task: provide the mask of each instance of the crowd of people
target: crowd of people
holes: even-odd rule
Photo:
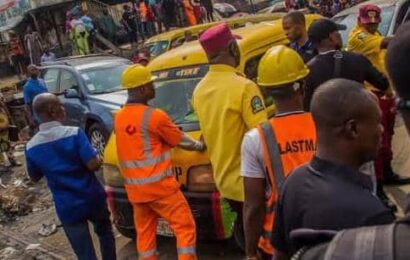
[[[135,4],[123,6],[122,25],[128,31],[130,42],[136,42],[140,39],[144,40],[156,34],[164,31],[168,31],[170,27],[181,27],[192,26],[201,23],[214,21],[213,12],[212,1],[208,0],[154,0],[149,1],[139,0]]]
[[[11,31],[9,34],[9,54],[11,63],[15,71],[15,74],[20,77],[27,72],[27,65],[30,64],[40,65],[42,62],[53,61],[56,59],[55,54],[49,50],[51,46],[48,41],[44,41],[37,31],[33,31],[31,24],[27,28],[22,42],[15,32]]]
[[[384,192],[382,184],[409,185],[410,179],[393,173],[391,144],[397,106],[410,132],[410,96],[408,75],[410,71],[410,24],[402,25],[394,37],[384,37],[377,32],[381,19],[381,8],[367,3],[360,7],[357,24],[349,34],[346,51],[342,51],[343,42],[339,31],[347,28],[326,18],[315,20],[307,30],[304,13],[297,11],[288,12],[281,22],[290,45],[270,48],[259,61],[257,82],[247,79],[237,68],[242,60],[237,38],[226,23],[209,28],[199,36],[199,42],[208,58],[210,69],[194,90],[192,102],[203,136],[200,140],[194,140],[179,129],[165,112],[148,105],[148,101],[155,97],[154,78],[148,68],[137,63],[124,70],[121,81],[128,94],[127,102],[116,115],[114,125],[119,163],[129,201],[133,207],[139,259],[157,259],[156,227],[159,216],[168,222],[176,237],[178,259],[197,259],[195,220],[172,172],[171,149],[177,146],[187,150],[208,153],[214,172],[216,188],[237,215],[237,224],[244,227],[247,260],[276,259],[361,259],[407,259],[410,254],[407,246],[409,215],[397,222],[394,213],[397,209]],[[53,194],[57,212],[70,243],[79,259],[97,259],[87,225],[91,221],[100,240],[103,259],[115,259],[115,243],[103,189],[93,173],[101,167],[101,160],[80,128],[61,125],[65,115],[64,108],[57,97],[46,92],[36,67],[31,66],[31,80],[25,86],[25,98],[40,129],[26,146],[27,173],[35,182],[45,177]],[[273,99],[276,110],[275,116],[269,119],[263,99],[267,96]],[[133,7],[124,7],[124,16],[131,21],[138,18]],[[151,3],[139,2],[138,10],[145,10]],[[151,25],[143,18],[144,30],[149,31]],[[396,107],[393,86],[400,99]],[[77,14],[72,20],[84,19]],[[85,35],[89,31],[84,24]],[[74,28],[78,22],[71,22]]]

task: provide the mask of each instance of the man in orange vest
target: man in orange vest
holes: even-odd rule
[[[244,212],[244,221],[247,259],[272,259],[273,249],[270,241],[275,213],[275,205],[278,198],[279,189],[285,177],[296,167],[311,160],[314,154],[316,145],[316,131],[311,114],[303,111],[303,94],[302,90],[305,79],[309,72],[302,59],[294,50],[284,46],[277,46],[272,48],[262,57],[258,69],[257,84],[265,89],[265,93],[273,98],[276,108],[276,116],[247,133],[244,138],[242,145],[242,155],[241,174],[244,178],[245,195]],[[258,253],[258,243],[262,252]]]
[[[157,260],[156,239],[156,231],[158,218],[163,218],[168,222],[176,237],[178,257],[179,260],[189,260],[196,259],[196,236],[195,223],[189,205],[179,188],[179,184],[173,175],[171,167],[171,149],[176,146],[189,150],[203,151],[205,147],[203,143],[192,139],[179,130],[167,114],[158,109],[148,106],[147,102],[155,97],[153,78],[149,70],[140,64],[128,67],[122,74],[122,87],[128,90],[128,101],[115,117],[115,128],[118,157],[128,197],[133,206],[135,224],[137,232],[137,247],[140,260]]]

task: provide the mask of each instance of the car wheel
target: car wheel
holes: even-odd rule
[[[233,233],[233,237],[238,248],[244,252],[245,252],[245,239],[244,230],[243,226],[242,221],[235,221],[234,226]]]
[[[90,141],[92,145],[100,156],[103,156],[105,145],[106,147],[107,140],[107,136],[106,132],[100,124],[96,123],[93,123],[89,129],[88,134]]]

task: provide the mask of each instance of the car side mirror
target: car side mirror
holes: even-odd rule
[[[78,91],[75,89],[71,89],[73,88],[65,90],[64,95],[67,98],[80,98]]]

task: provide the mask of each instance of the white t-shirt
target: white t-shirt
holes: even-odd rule
[[[266,179],[267,177],[266,168],[264,160],[264,157],[262,143],[258,130],[255,128],[246,133],[243,139],[241,151],[241,177],[253,178]],[[269,182],[266,182],[265,197],[269,198],[272,192]]]
[[[263,150],[262,143],[258,130],[255,128],[246,133],[243,139],[241,153],[241,176],[245,177],[254,178],[266,178],[266,170],[264,160]]]

